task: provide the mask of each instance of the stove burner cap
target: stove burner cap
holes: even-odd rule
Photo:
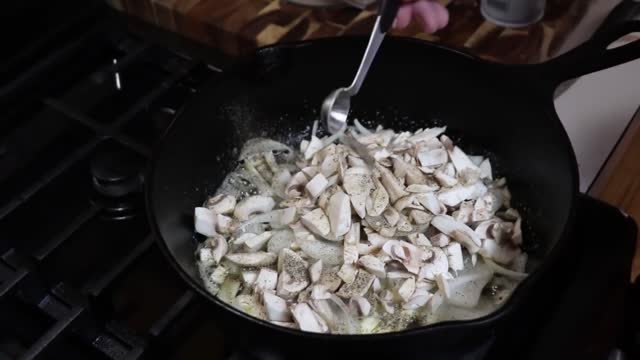
[[[144,180],[143,176],[144,160],[135,153],[115,144],[109,144],[98,151],[94,156],[91,162],[91,171],[93,178],[93,186],[99,193],[108,197],[122,197],[140,191]]]

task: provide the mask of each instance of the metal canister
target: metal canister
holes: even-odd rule
[[[481,0],[481,12],[486,19],[498,25],[508,27],[523,27],[538,22],[544,15],[546,0]]]

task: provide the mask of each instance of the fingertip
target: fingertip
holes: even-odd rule
[[[438,28],[439,29],[441,29],[447,26],[449,22],[450,15],[448,9],[443,5],[438,2],[434,2],[434,11],[437,16]]]
[[[394,22],[395,24],[394,28],[397,29],[403,29],[407,27],[411,21],[412,15],[412,9],[411,5],[402,5],[398,11],[398,13]]]
[[[434,11],[434,4],[430,1],[421,0],[412,4],[413,6],[413,19],[420,24],[422,31],[429,34],[433,33],[438,30],[438,24],[439,22],[436,15]]]

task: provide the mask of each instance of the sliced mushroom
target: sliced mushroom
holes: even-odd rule
[[[351,283],[356,280],[355,279],[357,275],[358,271],[355,265],[347,263],[346,263],[341,266],[339,272],[338,270],[337,276],[341,279],[346,283]]]
[[[254,195],[246,198],[239,203],[237,205],[234,212],[234,216],[241,221],[245,221],[249,219],[252,214],[259,213],[263,213],[271,210],[275,207],[275,202],[271,196]]]
[[[375,277],[371,287],[374,293],[377,293],[381,291],[382,289],[382,285],[379,279],[380,278]]]
[[[386,148],[379,148],[371,153],[373,157],[376,161],[380,162],[392,155]]]
[[[502,206],[502,202],[494,192],[490,191],[477,199],[474,205],[472,217],[472,221],[476,222],[485,221],[491,219],[494,215],[500,208]]]
[[[235,264],[242,266],[253,267],[258,267],[271,265],[275,263],[277,259],[277,255],[275,254],[264,252],[255,252],[253,253],[238,253],[228,254],[224,257],[230,261]]]
[[[428,255],[425,251],[408,242],[395,240],[390,240],[383,245],[382,250],[394,260],[401,262],[406,269],[411,273],[418,274],[420,270],[420,266]]]
[[[350,298],[356,296],[364,296],[371,286],[375,276],[366,271],[362,270],[358,270],[355,279],[350,283],[344,283],[336,293],[339,297],[346,298]]]
[[[329,267],[323,266],[322,273],[318,282],[316,283],[324,285],[330,292],[335,292],[340,286],[342,281],[338,275],[338,267]]]
[[[413,135],[408,138],[407,141],[414,143],[422,142],[426,142],[430,140],[434,139],[442,134],[446,131],[446,127],[435,127],[433,128],[428,128],[421,132],[417,132]]]
[[[346,176],[343,185],[346,192],[350,197],[351,202],[357,214],[362,218],[364,218],[366,214],[366,202],[370,192],[374,187],[374,183],[366,168],[351,168],[346,171]]]
[[[408,238],[413,244],[418,246],[425,247],[432,247],[433,245],[432,243],[424,234],[420,233],[409,234]]]
[[[358,264],[370,273],[380,278],[386,278],[385,264],[381,260],[376,257],[369,255],[367,255],[362,257],[358,260]]]
[[[382,215],[390,226],[396,226],[400,218],[400,213],[396,209],[392,207],[388,207],[383,213]]]
[[[412,232],[417,231],[418,231],[410,222],[408,218],[404,215],[399,213],[399,217],[397,225],[398,235],[401,236],[405,236]],[[423,226],[421,225],[416,225],[419,226]],[[426,230],[426,225],[425,228]]]
[[[400,198],[407,195],[402,184],[400,182],[393,174],[390,170],[376,163],[376,169],[380,172],[381,176],[380,180],[385,189],[388,194],[390,202],[394,202]]]
[[[494,240],[490,239],[485,239],[482,243],[482,247],[479,252],[484,257],[489,258],[499,263],[504,264],[509,264],[521,253],[520,249],[510,244],[505,243],[501,245]]]
[[[462,223],[469,224],[472,222],[472,217],[474,209],[474,203],[471,201],[463,201],[459,206],[458,210],[454,211],[451,215],[455,220]]]
[[[286,200],[282,201],[279,205],[279,207],[286,208],[293,207],[297,209],[297,211],[303,214],[309,211],[307,210],[314,207],[314,203],[309,199],[305,197],[306,198],[293,198]]]
[[[383,185],[376,178],[374,181],[376,187],[371,196],[367,199],[366,208],[368,216],[380,216],[389,204],[389,195]]]
[[[420,151],[417,155],[417,157],[423,167],[436,167],[446,163],[448,159],[448,155],[446,150],[441,148],[433,149],[428,149],[428,148]]]
[[[345,235],[351,226],[351,214],[350,199],[345,193],[338,191],[330,198],[327,210],[329,220],[331,228],[332,236],[339,237]]]
[[[404,176],[406,182],[409,186],[414,185],[427,185],[427,179],[424,173],[420,169],[410,162],[403,162],[404,170],[405,175]],[[410,156],[407,157],[411,160],[407,160],[415,163],[415,160]]]
[[[431,224],[433,226],[440,231],[445,234],[456,240],[466,247],[469,252],[473,253],[477,252],[482,244],[480,239],[474,231],[466,225],[456,221],[451,216],[445,215],[438,215],[432,219]]]
[[[412,209],[418,209],[419,211],[423,207],[414,205],[414,203],[416,199],[415,195],[407,195],[397,200],[393,205],[394,208],[398,211],[402,211],[407,208]]]
[[[433,246],[436,246],[442,248],[446,246],[450,243],[451,239],[450,237],[444,234],[440,233],[430,237],[430,240]]]
[[[308,283],[300,280],[296,281],[288,272],[282,271],[279,276],[278,281],[276,288],[276,294],[281,297],[288,300],[294,299],[295,297],[307,287]]]
[[[459,183],[458,182],[457,178],[448,174],[442,169],[436,169],[434,172],[434,176],[438,183],[443,187],[452,187]]]
[[[263,290],[261,291],[268,290],[274,290],[277,284],[278,274],[275,270],[267,268],[262,268],[259,272],[257,277],[255,283],[256,288]]]
[[[348,165],[353,168],[368,168],[368,166],[365,161],[360,158],[355,156],[349,155],[347,158]]]
[[[318,260],[313,264],[309,267],[309,275],[312,283],[317,283],[320,279],[322,274],[323,266],[322,260]]]
[[[312,136],[310,141],[308,145],[304,151],[304,156],[305,160],[309,160],[319,151],[323,148],[323,143],[320,139],[315,136]]]
[[[484,159],[479,165],[480,174],[480,178],[482,179],[493,180],[492,172],[492,168],[489,159]]]
[[[268,319],[274,321],[287,322],[291,320],[291,313],[285,300],[269,292],[264,292],[263,297],[264,304],[266,311]]]
[[[322,173],[318,173],[306,184],[305,189],[313,199],[317,198],[326,188],[328,185],[328,181]]]
[[[200,234],[211,237],[217,234],[215,229],[216,225],[216,213],[206,208],[202,207],[196,207],[194,214],[194,223],[195,231]]]
[[[220,194],[209,199],[206,204],[206,208],[218,214],[231,214],[235,208],[236,204],[236,198],[231,195]]]
[[[428,261],[420,270],[419,275],[419,279],[425,279],[433,281],[436,279],[436,275],[444,273],[448,271],[449,267],[447,256],[443,250],[436,247],[432,248],[433,256]]]
[[[411,211],[410,209],[409,215],[410,219],[416,224],[428,224],[432,221],[433,215],[427,213],[427,212],[419,210],[412,209]]]
[[[343,246],[344,250],[343,254],[345,263],[352,264],[356,262],[358,258],[358,245],[360,241],[360,223],[354,222],[348,232],[345,236]]]
[[[413,294],[415,290],[415,284],[416,286],[415,278],[411,277],[407,279],[406,279],[398,289],[398,295],[402,298],[404,302],[406,302],[410,299]]]
[[[234,219],[225,215],[217,214],[216,217],[216,231],[222,234],[231,234],[236,230],[238,226],[238,222]]]
[[[338,169],[339,159],[339,155],[334,153],[335,154],[328,154],[324,159],[320,165],[320,171],[325,177],[329,177],[337,173]]]
[[[410,193],[427,193],[435,191],[439,189],[439,186],[436,186],[436,184],[412,184],[408,186],[407,185],[406,191]]]
[[[375,144],[387,147],[392,138],[396,134],[391,130],[380,130],[367,135],[358,136],[357,140],[362,144],[366,145]]]
[[[244,240],[244,245],[248,252],[256,252],[262,250],[272,236],[272,232],[267,231]]]
[[[317,201],[317,205],[324,210],[327,211],[329,200],[336,192],[341,191],[343,191],[341,187],[337,185],[333,185],[329,187],[319,196],[319,197]]]
[[[329,331],[328,327],[324,320],[311,309],[308,304],[304,303],[300,303],[292,306],[291,308],[291,312],[295,321],[298,325],[301,330],[311,332],[321,333],[325,333]]]
[[[302,224],[308,229],[312,232],[323,237],[327,236],[331,230],[329,219],[321,208],[317,208],[301,217]]]
[[[367,235],[367,239],[375,249],[379,249],[383,247],[386,242],[390,241],[398,241],[391,238],[383,236],[379,234],[375,233],[372,233]]]
[[[258,272],[254,271],[242,271],[241,274],[242,279],[245,286],[250,287],[254,285],[258,276]]]
[[[462,251],[460,244],[456,242],[448,244],[445,250],[449,262],[449,266],[452,270],[456,271],[464,269],[464,262],[463,258]]]
[[[502,222],[499,218],[494,218],[489,220],[481,222],[477,225],[474,231],[480,239],[493,239],[493,227]]]
[[[300,171],[291,177],[291,178],[285,188],[285,193],[290,196],[297,196],[301,195],[304,188],[309,181],[307,177],[304,172]]]
[[[432,213],[432,214],[437,215],[446,213],[446,207],[440,201],[436,195],[432,192],[428,193],[424,193],[418,194],[415,196],[419,203]]]
[[[438,199],[443,203],[448,206],[453,207],[457,206],[465,200],[474,200],[483,195],[487,192],[486,186],[480,182],[478,182],[468,185],[462,185],[460,184],[450,188],[443,189],[438,192]]]
[[[386,237],[390,237],[394,236],[397,230],[396,226],[392,226],[387,220],[384,216],[380,216],[376,217],[367,216],[365,219],[365,225],[377,232],[381,235]],[[398,221],[400,221],[400,218],[398,214]]]

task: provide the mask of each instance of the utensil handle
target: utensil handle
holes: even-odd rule
[[[400,4],[400,0],[382,0],[380,4],[378,15],[371,34],[369,40],[365,53],[355,77],[352,83],[345,91],[351,96],[356,95],[359,91],[372,63],[383,40],[387,31],[391,26],[396,17]]]
[[[378,12],[378,15],[381,19],[380,24],[380,32],[386,33],[391,27],[397,15],[400,6],[401,0],[381,0]]]
[[[541,71],[539,75],[556,85],[564,81],[631,61],[640,58],[640,40],[636,40],[630,43],[611,49],[606,49],[609,45],[624,36],[636,32],[640,32],[640,0],[623,0],[609,15],[595,34],[589,40],[567,53],[540,65],[533,66],[539,66]]]

